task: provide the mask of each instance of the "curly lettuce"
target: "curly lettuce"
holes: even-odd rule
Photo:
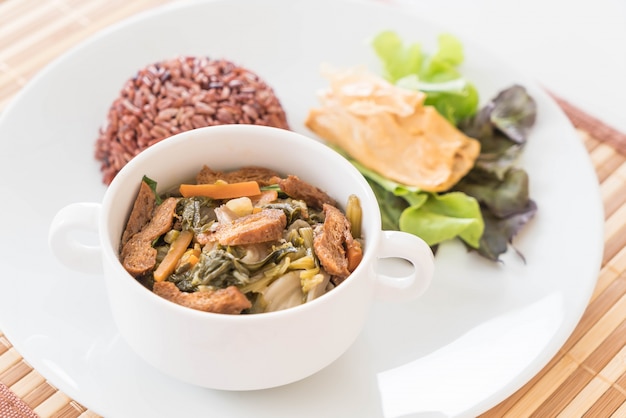
[[[490,260],[498,261],[512,243],[514,236],[535,216],[537,204],[530,198],[527,173],[515,164],[524,147],[529,132],[536,120],[536,103],[522,86],[515,85],[503,90],[479,110],[479,95],[475,86],[462,76],[459,68],[464,60],[463,45],[453,35],[443,34],[438,37],[438,48],[433,55],[426,54],[419,43],[405,43],[394,31],[383,31],[373,38],[372,46],[383,67],[383,77],[400,87],[421,91],[426,94],[425,104],[430,105],[467,135],[480,141],[481,151],[473,169],[447,192],[429,193],[394,182],[352,161],[372,186],[381,208],[383,227],[412,233],[424,239],[431,246],[450,239],[459,238],[471,249]]]
[[[372,41],[372,46],[375,52],[380,59],[383,67],[383,77],[392,83],[404,88],[421,91],[427,94],[425,104],[433,106],[447,119],[455,125],[461,120],[471,116],[477,111],[479,103],[479,95],[475,86],[463,77],[458,68],[464,62],[463,46],[457,38],[450,34],[443,34],[438,37],[438,48],[434,54],[430,55],[424,52],[419,43],[405,44],[398,34],[392,31],[382,31]]]
[[[528,134],[536,119],[536,103],[523,86],[515,85],[502,91],[482,108],[475,116],[462,122],[459,126],[465,133],[481,141],[481,153],[474,167],[453,189],[470,195],[479,201],[486,226],[478,251],[484,257],[496,261],[512,245],[514,236],[533,218],[537,210],[537,204],[530,198],[528,173],[515,165],[527,141]]]

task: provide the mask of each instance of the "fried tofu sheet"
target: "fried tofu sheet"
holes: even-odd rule
[[[311,109],[305,122],[308,128],[326,141],[339,147],[364,166],[396,182],[417,187],[425,191],[437,192],[447,190],[455,184],[472,168],[480,150],[480,143],[464,134],[437,112],[435,108],[424,105],[425,93],[399,88],[362,68],[339,70],[325,68],[322,73],[329,81],[329,87],[319,93],[320,107]]]

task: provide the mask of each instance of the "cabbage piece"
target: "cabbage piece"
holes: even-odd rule
[[[272,312],[281,310],[300,305],[305,302],[301,287],[299,273],[296,271],[292,271],[281,276],[272,282],[263,293],[263,296],[267,305],[264,312]]]
[[[302,273],[300,274],[301,282],[303,285],[302,291],[306,293],[306,302],[313,300],[327,292],[329,290],[329,285],[331,285],[330,278],[331,276],[325,271],[321,270],[321,271],[313,276],[314,286],[309,288],[309,286],[305,287],[304,284],[311,284],[311,282],[302,283],[303,280]]]

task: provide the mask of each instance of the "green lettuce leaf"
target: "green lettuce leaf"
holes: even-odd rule
[[[399,221],[400,230],[411,233],[420,237],[430,246],[458,237],[471,247],[478,248],[484,228],[484,224],[478,202],[473,198],[461,192],[453,192],[442,194],[429,193],[426,200],[420,205],[413,205],[404,210],[401,215]]]
[[[372,40],[372,47],[381,61],[383,69],[383,76],[392,83],[404,88],[422,91],[426,94],[425,104],[433,106],[447,119],[454,124],[461,120],[469,117],[476,113],[479,103],[479,95],[475,86],[464,78],[458,68],[464,62],[463,46],[457,38],[450,34],[441,34],[438,38],[438,48],[432,56],[424,53],[419,43],[405,44],[398,34],[392,31],[383,31]]]
[[[402,213],[409,205],[408,205],[407,201],[395,195],[384,188],[381,185],[370,179],[366,178],[372,189],[377,199],[380,208],[382,229],[387,230],[400,230],[399,224],[399,220]]]
[[[461,192],[439,194],[422,191],[418,188],[401,184],[384,177],[354,160],[348,158],[352,163],[366,178],[374,191],[381,209],[382,225],[384,229],[393,229],[411,233],[418,236],[431,246],[458,237],[471,247],[478,248],[484,228],[484,224],[479,204],[477,200]]]
[[[394,83],[398,80],[408,75],[419,73],[422,66],[423,55],[421,49],[421,45],[416,43],[406,46],[400,37],[394,31],[383,31],[376,36],[372,41],[372,47],[380,59],[383,67],[383,76],[391,82]]]

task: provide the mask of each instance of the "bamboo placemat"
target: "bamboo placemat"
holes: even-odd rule
[[[626,417],[626,135],[611,128],[568,103],[556,98],[576,127],[590,155],[599,179],[605,212],[605,246],[601,272],[589,305],[576,329],[562,348],[540,373],[514,394],[480,417]],[[67,50],[95,32],[126,17],[174,0],[0,0],[0,112],[37,71]],[[17,418],[36,417],[99,417],[95,413],[58,390],[26,362],[0,330],[0,417]]]

